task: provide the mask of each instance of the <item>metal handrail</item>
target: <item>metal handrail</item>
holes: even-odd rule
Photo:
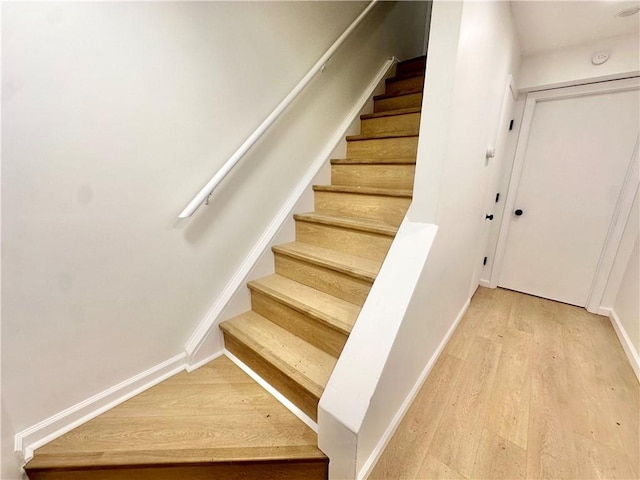
[[[208,198],[217,186],[255,143],[269,128],[281,114],[292,102],[318,72],[323,71],[326,64],[332,56],[379,0],[372,0],[369,4],[336,41],[332,45],[292,90],[236,151],[200,191],[180,214],[179,218],[190,217]]]

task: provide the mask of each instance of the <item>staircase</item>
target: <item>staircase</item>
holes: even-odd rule
[[[317,422],[317,408],[319,400],[400,224],[411,202],[424,79],[425,59],[419,58],[398,64],[396,77],[386,80],[386,93],[374,98],[374,113],[361,116],[361,134],[347,137],[347,158],[331,160],[331,185],[314,186],[315,212],[295,215],[297,241],[273,247],[275,259],[275,274],[250,282],[253,309],[221,324],[227,349],[250,367],[312,419]]]
[[[361,116],[361,134],[347,137],[347,158],[331,160],[331,185],[314,186],[315,212],[295,215],[296,241],[273,247],[275,274],[248,283],[253,309],[221,324],[227,350],[251,368],[313,420],[317,421],[317,404],[410,203],[412,194],[425,67],[425,56],[398,63],[395,77],[386,80],[385,94],[374,97],[374,113]],[[223,356],[191,374],[181,373],[40,448],[25,468],[31,480],[67,480],[236,479],[318,479],[327,477],[328,459],[317,448],[316,435]]]

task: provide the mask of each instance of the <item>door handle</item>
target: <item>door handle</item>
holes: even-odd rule
[[[515,210],[514,214],[517,216],[521,216],[523,214],[523,210],[519,209]]]

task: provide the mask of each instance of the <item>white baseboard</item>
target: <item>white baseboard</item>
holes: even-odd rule
[[[187,359],[186,354],[182,353],[168,360],[103,391],[16,434],[14,438],[14,446],[15,450],[25,463],[32,459],[34,450],[40,447],[131,398],[185,369]]]
[[[480,279],[479,284],[481,286],[487,288],[496,288],[491,286],[490,280],[484,279]]]
[[[603,314],[609,317],[613,327],[623,348],[639,382],[640,382],[640,355],[635,349],[623,326],[619,317],[614,309],[610,308],[600,308],[598,314]]]
[[[453,333],[469,307],[471,299],[468,299],[464,304],[442,340],[411,390],[400,407],[389,426],[358,474],[358,480],[364,480],[368,477],[393,436],[405,415],[412,404],[427,378],[432,369]]]
[[[190,373],[221,356],[224,354],[224,351],[220,351],[203,359],[196,363],[191,364],[191,363],[187,364],[185,367],[186,373]]]
[[[357,119],[362,109],[373,94],[377,86],[385,77],[390,68],[394,65],[397,59],[393,58],[386,61],[338,127],[332,137],[328,140],[327,145],[314,160],[311,166],[297,185],[265,231],[253,247],[248,255],[215,301],[185,345],[185,351],[189,358],[193,357],[219,322],[221,314],[238,289],[244,286],[248,276],[264,251],[270,247],[271,243],[283,224],[291,214],[294,207],[303,193],[308,189],[313,179],[327,161],[338,144],[343,141],[346,133],[353,121]]]
[[[253,370],[229,351],[225,349],[224,354],[235,364],[255,381],[291,412],[308,426],[315,432],[318,433],[318,425],[307,415],[283,395]]]

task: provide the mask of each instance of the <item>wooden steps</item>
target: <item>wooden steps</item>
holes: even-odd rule
[[[374,113],[361,115],[361,133],[347,137],[347,158],[331,160],[331,185],[313,185],[315,212],[294,214],[296,225],[296,241],[273,247],[275,274],[248,283],[252,298],[252,310],[221,324],[227,348],[256,371],[311,418],[316,419],[317,404],[334,364],[337,360],[411,202],[420,122],[425,58],[398,63],[396,77],[386,80],[386,94],[374,97]]]
[[[371,158],[406,157],[415,157],[417,153],[418,137],[416,133],[400,132],[402,133],[391,134],[387,133],[372,135],[360,135],[347,137],[347,156],[350,158]]]
[[[382,95],[374,97],[374,111],[375,113],[408,108],[421,107],[422,103],[422,93],[412,93],[396,96],[392,96]]]
[[[273,385],[277,385],[278,389],[312,419],[317,420],[317,404],[336,362],[336,358],[317,348],[292,333],[253,311],[249,311],[221,324],[227,349],[240,358],[259,375]]]
[[[359,306],[363,304],[379,268],[380,263],[335,251],[297,242],[293,242],[285,245],[274,247],[276,273],[298,282]]]
[[[396,69],[396,77],[400,77],[415,76],[424,75],[426,66],[426,56],[421,56],[399,62]]]
[[[411,76],[387,79],[386,82],[386,95],[401,95],[413,93],[420,93],[423,91],[424,81],[425,79],[423,74],[419,76]]]
[[[420,121],[420,113],[419,108],[414,107],[404,109],[385,111],[361,116],[361,134],[372,135],[383,133],[392,133],[409,132],[414,135],[417,135]]]
[[[300,478],[327,479],[328,460],[317,447],[317,435],[226,357],[221,357],[192,373],[180,373],[36,450],[34,459],[26,465],[26,470],[30,480],[142,480],[261,479],[296,480]]]
[[[362,188],[342,186],[314,186],[315,196],[315,208],[317,212],[328,214],[383,221],[395,227],[399,226],[411,202],[411,192],[406,190],[375,188]]]
[[[410,190],[412,187],[415,174],[415,164],[398,165],[380,164],[361,164],[359,165],[333,165],[331,171],[331,179],[333,185],[355,186]]]
[[[334,249],[346,253],[382,262],[398,229],[391,225],[371,220],[339,216],[325,215],[317,213],[295,214],[296,224],[296,237],[298,241],[321,247]],[[367,245],[366,249],[362,249],[362,245]]]
[[[374,113],[361,116],[361,134],[347,137],[347,158],[331,160],[331,185],[314,185],[314,212],[295,214],[296,241],[273,247],[275,273],[249,282],[252,309],[220,324],[226,348],[315,422],[320,398],[412,199],[425,67],[425,57],[398,63],[396,77],[386,80],[386,94],[374,97]],[[263,479],[268,480],[327,479],[328,459],[317,449],[317,435],[224,356],[190,374],[179,374],[36,451],[34,459],[26,466],[30,480],[144,480]]]
[[[272,275],[249,283],[252,294],[252,310],[261,315],[328,353],[337,357],[340,353],[360,311],[357,306],[315,289],[278,275]]]

